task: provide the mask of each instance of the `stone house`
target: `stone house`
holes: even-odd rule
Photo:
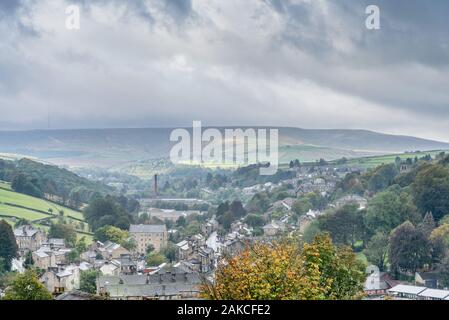
[[[24,225],[14,229],[14,236],[15,236],[19,251],[23,252],[26,251],[36,251],[41,245],[47,241],[46,234],[41,230],[28,225]]]
[[[168,233],[165,225],[156,225],[140,224],[138,225],[131,225],[129,230],[131,237],[133,237],[136,243],[136,252],[141,255],[145,254],[148,246],[152,245],[157,252],[162,248],[167,246],[168,237]]]
[[[75,265],[71,265],[64,268],[50,268],[42,275],[40,279],[42,282],[50,292],[57,295],[58,294],[80,288],[80,268]]]
[[[63,248],[56,247],[56,248],[49,245],[44,245],[32,253],[32,256],[34,261],[34,265],[39,268],[45,270],[63,265],[65,265],[67,261],[66,258],[67,253],[71,252],[71,249]]]

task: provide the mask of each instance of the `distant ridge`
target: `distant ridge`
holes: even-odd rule
[[[0,153],[20,154],[39,158],[53,163],[80,166],[98,166],[107,167],[140,160],[168,157],[171,145],[169,139],[172,128],[119,128],[117,129],[78,129],[56,130],[6,131],[0,131]],[[351,157],[378,154],[401,153],[405,151],[449,150],[449,143],[407,136],[384,134],[366,130],[334,129],[305,129],[290,127],[270,127],[279,128],[280,148],[293,147],[305,155],[312,150],[314,158],[321,155],[328,160],[337,157],[346,156]],[[240,126],[234,128],[249,128]]]

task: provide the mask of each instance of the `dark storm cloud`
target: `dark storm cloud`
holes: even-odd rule
[[[4,0],[0,1],[0,15],[5,14],[3,15],[7,15],[15,13],[18,8],[20,7],[21,3],[21,1],[19,0]]]
[[[191,14],[192,9],[192,5],[190,0],[168,0],[164,2],[169,11],[177,17],[184,18]]]
[[[348,61],[365,65],[370,63],[375,64],[415,62],[436,66],[449,65],[449,1],[445,0],[426,1],[418,0],[362,0],[358,1],[348,0],[327,1],[328,10],[317,11],[315,7],[308,3],[286,0],[264,0],[274,9],[285,17],[287,24],[285,31],[281,36],[286,42],[317,55],[335,55],[332,46],[332,36],[327,28],[329,20],[339,20],[350,36],[356,29],[358,34],[352,35],[352,40],[357,47],[355,54],[349,55],[341,53],[338,57],[340,61]],[[366,20],[365,7],[373,4],[379,6],[381,13],[381,31],[375,32],[362,28]]]

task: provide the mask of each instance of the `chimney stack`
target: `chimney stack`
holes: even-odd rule
[[[156,174],[154,174],[154,192],[155,196],[158,196],[158,190],[157,179],[158,175]]]

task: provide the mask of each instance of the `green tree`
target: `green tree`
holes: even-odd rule
[[[177,220],[176,222],[176,226],[179,227],[184,227],[186,224],[186,218],[184,216],[180,216]]]
[[[26,253],[25,257],[24,266],[27,270],[28,269],[34,265],[34,260],[32,256],[32,253],[29,249]]]
[[[146,247],[146,253],[147,255],[153,253],[155,249],[154,245],[150,244]]]
[[[363,251],[368,261],[373,264],[377,266],[380,270],[380,271],[384,271],[385,269],[386,260],[388,256],[388,243],[389,239],[388,235],[383,233],[379,232],[373,236],[367,244],[365,249]]]
[[[435,240],[439,238],[442,239],[445,246],[449,247],[449,224],[445,224],[447,223],[443,224],[433,230],[432,231],[430,235],[430,240]]]
[[[398,173],[398,170],[395,164],[386,164],[377,167],[371,174],[370,178],[368,180],[368,186],[370,190],[376,192],[384,189],[393,184],[393,182]]]
[[[293,212],[298,216],[306,214],[311,208],[312,210],[312,205],[309,199],[305,197],[297,200],[293,203],[292,208]]]
[[[66,257],[67,261],[69,264],[74,263],[79,263],[80,261],[80,254],[77,249],[72,249],[70,252],[66,253]]]
[[[67,224],[59,222],[60,223],[52,223],[49,230],[49,237],[52,238],[57,238],[64,239],[66,244],[70,247],[74,247],[76,243],[77,235],[75,228],[71,224]]]
[[[0,220],[0,258],[3,258],[3,268],[8,272],[11,268],[11,263],[12,259],[16,257],[18,249],[15,237],[12,228],[5,220]]]
[[[231,211],[229,211],[218,217],[217,220],[220,225],[227,231],[231,229],[232,222],[235,220],[234,216]]]
[[[76,246],[75,246],[77,251],[81,253],[86,251],[88,247],[86,242],[86,238],[87,237],[83,236],[76,242]]]
[[[166,257],[162,254],[153,252],[146,257],[146,262],[148,266],[158,266],[167,261]]]
[[[7,300],[52,300],[52,295],[39,280],[37,274],[32,270],[28,270],[23,274],[19,274],[16,276],[7,290],[4,299]]]
[[[254,228],[263,226],[265,223],[264,219],[260,216],[255,214],[249,214],[245,219],[245,223]]]
[[[389,242],[389,259],[391,266],[393,272],[398,273],[405,271],[413,272],[414,273],[425,265],[431,262],[431,244],[423,232],[417,228],[410,222],[406,221],[392,232]]]
[[[129,233],[128,232],[114,226],[108,225],[107,225],[97,229],[94,234],[94,239],[103,242],[109,241],[121,244],[129,237]]]
[[[96,281],[99,275],[100,275],[100,271],[96,270],[87,270],[85,271],[81,271],[80,278],[80,290],[91,294],[96,294]]]
[[[132,217],[126,211],[122,205],[118,203],[110,195],[105,197],[95,197],[91,202],[86,208],[83,213],[86,220],[94,231],[104,226],[109,225],[117,227],[123,230],[128,230],[131,222],[132,222]]]
[[[432,231],[435,229],[436,225],[435,220],[434,222],[433,216],[431,212],[428,212],[424,217],[422,222],[418,225],[418,228],[423,232],[426,237],[429,237]]]
[[[168,245],[160,250],[160,254],[164,255],[166,259],[170,262],[176,261],[177,248],[176,245],[170,242],[169,241]]]
[[[449,212],[449,167],[441,164],[428,164],[419,171],[413,184],[413,190],[417,206],[423,212],[432,212],[434,218],[437,222],[446,214]]]
[[[413,198],[407,193],[403,192],[399,186],[394,186],[384,191],[377,194],[368,204],[366,214],[364,218],[365,224],[372,234],[378,232],[389,233],[390,231],[406,221],[410,221],[417,224],[421,221],[421,216],[413,202]]]
[[[321,230],[329,232],[334,242],[338,244],[342,244],[354,246],[356,241],[363,238],[363,233],[364,231],[362,211],[358,210],[358,205],[354,204],[347,204],[342,207],[335,210],[336,211],[331,211],[319,217],[319,225]]]

